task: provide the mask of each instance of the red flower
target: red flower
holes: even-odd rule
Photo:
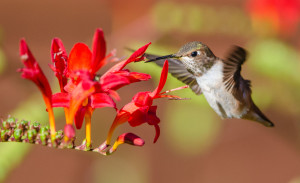
[[[250,14],[255,30],[262,32],[266,32],[262,29],[272,28],[266,31],[273,31],[275,33],[280,33],[285,35],[289,35],[296,32],[299,24],[300,18],[300,0],[249,0],[247,4],[247,8]]]
[[[22,77],[26,79],[28,79],[32,81],[37,85],[41,92],[43,96],[49,116],[50,128],[50,130],[52,142],[55,140],[55,136],[56,132],[55,127],[55,120],[53,111],[52,106],[52,92],[48,81],[40,67],[36,61],[30,50],[27,45],[24,39],[23,38],[20,42],[20,53],[21,59],[25,67],[18,70],[20,72],[22,72]]]
[[[100,86],[98,82],[94,81],[97,72],[102,66],[106,64],[108,58],[112,56],[112,52],[107,56],[105,56],[106,51],[106,47],[103,32],[101,29],[97,29],[94,36],[93,43],[93,53],[84,43],[79,43],[75,44],[70,53],[69,58],[66,55],[62,44],[59,39],[54,39],[52,45],[52,57],[55,64],[54,70],[60,82],[61,90],[62,92],[53,95],[53,103],[54,107],[65,107],[66,118],[66,122],[68,126],[72,125],[75,117],[75,124],[78,129],[80,129],[85,117],[86,125],[86,145],[89,147],[91,143],[91,116],[95,108],[108,107],[112,107],[117,108],[110,96],[98,89]],[[63,78],[66,77],[70,79],[66,85],[61,78]],[[75,134],[73,133],[65,133],[68,134]],[[67,137],[70,138],[74,137]]]
[[[166,61],[163,67],[159,84],[157,88],[152,92],[140,92],[135,95],[130,103],[126,104],[117,114],[111,127],[106,141],[103,145],[100,146],[100,149],[105,150],[109,145],[111,141],[112,134],[115,129],[118,125],[122,124],[128,121],[132,127],[138,126],[144,123],[155,126],[156,134],[154,139],[154,143],[156,142],[160,134],[160,129],[158,125],[160,120],[156,115],[157,106],[152,106],[154,98],[155,99],[159,98],[163,98],[182,99],[176,96],[170,95],[163,95],[168,92],[160,93],[166,83],[168,71],[168,61]],[[115,151],[118,145],[113,145],[113,151]],[[173,90],[176,90],[185,88],[188,86],[184,86]]]
[[[129,62],[141,60],[144,53],[149,44],[146,45],[133,54],[128,60],[121,62],[107,72],[100,78],[100,82],[95,81],[96,73],[101,67],[107,63],[107,58],[113,55],[112,53],[105,57],[106,48],[102,30],[98,29],[94,35],[93,44],[93,53],[84,43],[77,43],[71,50],[67,63],[67,75],[70,79],[63,89],[68,93],[58,93],[53,96],[53,103],[54,107],[67,107],[66,116],[67,125],[73,124],[73,120],[75,120],[75,125],[79,130],[82,126],[83,121],[85,118],[86,126],[86,140],[83,147],[84,148],[91,145],[91,117],[95,108],[108,107],[116,108],[116,104],[111,97],[112,96],[118,99],[118,94],[114,91],[121,87],[131,83],[149,79],[151,75],[140,73],[130,72],[127,70],[123,69]],[[63,73],[62,68],[59,73]],[[60,63],[65,63],[61,61]]]

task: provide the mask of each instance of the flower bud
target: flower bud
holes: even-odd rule
[[[125,133],[121,135],[120,135],[117,140],[120,144],[125,143],[136,146],[143,146],[145,143],[145,141],[136,135],[132,133]]]
[[[69,139],[73,139],[75,136],[75,130],[73,126],[69,124],[66,124],[64,128],[64,132],[65,136],[69,138]]]

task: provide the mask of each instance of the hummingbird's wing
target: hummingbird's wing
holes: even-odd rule
[[[189,86],[195,94],[199,95],[202,93],[200,87],[197,82],[195,76],[190,73],[187,70],[183,64],[183,63],[176,59],[170,59],[172,58],[166,60],[170,61],[169,62],[169,73],[170,73],[179,80],[188,85],[190,85]],[[160,56],[146,53],[145,54],[144,56],[148,59],[154,59]],[[162,67],[165,61],[165,59],[163,59],[155,61],[156,64]]]
[[[224,75],[223,80],[225,84],[226,89],[234,95],[237,99],[241,99],[240,97],[251,95],[251,87],[250,89],[251,84],[249,80],[244,80],[241,76],[240,71],[241,73],[241,65],[245,62],[247,54],[246,50],[240,47],[236,46],[234,46],[232,50],[229,53],[226,59],[224,61],[223,59],[224,67],[223,71]]]
[[[242,118],[257,121],[261,123],[266,126],[271,127],[275,125],[259,110],[259,109],[254,103],[252,100],[251,95],[251,84],[249,80],[244,80],[240,73],[241,71],[241,65],[245,62],[247,53],[246,52],[243,48],[236,46],[235,46],[230,53],[227,58],[228,59],[223,60],[224,66],[223,72],[224,74],[224,78],[223,78],[225,85],[226,89],[232,93],[236,99],[248,106],[249,110],[245,116]]]

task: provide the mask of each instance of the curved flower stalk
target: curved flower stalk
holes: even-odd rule
[[[132,72],[124,67],[131,63],[144,60],[144,54],[148,47],[151,43],[146,44],[133,53],[128,59],[121,61],[100,76],[96,73],[109,62],[116,61],[114,50],[106,55],[106,42],[104,38],[104,32],[100,29],[96,29],[94,36],[91,51],[85,43],[76,43],[73,47],[68,55],[61,40],[57,38],[52,39],[51,52],[51,57],[53,64],[49,66],[53,71],[58,80],[60,88],[60,92],[53,94],[52,93],[49,83],[29,49],[25,41],[21,39],[20,48],[20,54],[25,68],[20,69],[23,78],[32,80],[39,88],[43,95],[49,115],[50,128],[49,132],[52,146],[63,148],[75,148],[74,142],[76,133],[73,123],[78,130],[80,130],[85,120],[85,126],[86,136],[81,145],[76,147],[78,149],[88,151],[92,150],[91,128],[92,116],[95,109],[105,107],[110,107],[116,110],[117,114],[108,134],[106,142],[94,150],[102,154],[108,155],[114,152],[120,144],[126,143],[131,145],[140,146],[144,146],[144,141],[139,137],[132,133],[125,133],[119,136],[112,147],[109,148],[113,132],[117,126],[128,121],[130,125],[134,127],[146,123],[155,127],[156,133],[154,143],[158,138],[160,133],[159,124],[160,120],[156,115],[157,106],[153,106],[153,100],[159,98],[163,98],[182,99],[179,97],[165,94],[169,92],[161,92],[167,80],[168,66],[168,61],[164,65],[158,87],[152,92],[140,92],[136,94],[131,102],[118,111],[116,101],[121,100],[117,90],[132,83],[149,80],[151,76],[144,73]],[[55,130],[55,121],[52,107],[63,107],[65,112],[66,123],[62,137],[57,139],[57,132]],[[11,138],[11,134],[5,130],[3,139]],[[47,139],[44,145],[49,145]],[[48,130],[43,136],[47,137]],[[186,86],[178,88],[179,89],[186,88]]]

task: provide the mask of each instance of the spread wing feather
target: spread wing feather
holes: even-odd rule
[[[248,80],[243,79],[241,75],[241,65],[245,62],[247,54],[246,50],[240,47],[236,46],[234,46],[231,52],[230,51],[228,56],[224,61],[223,59],[224,67],[223,71],[224,75],[223,80],[225,84],[226,89],[230,92],[232,92],[234,96],[238,99],[244,98],[244,99],[251,95],[251,82]]]

